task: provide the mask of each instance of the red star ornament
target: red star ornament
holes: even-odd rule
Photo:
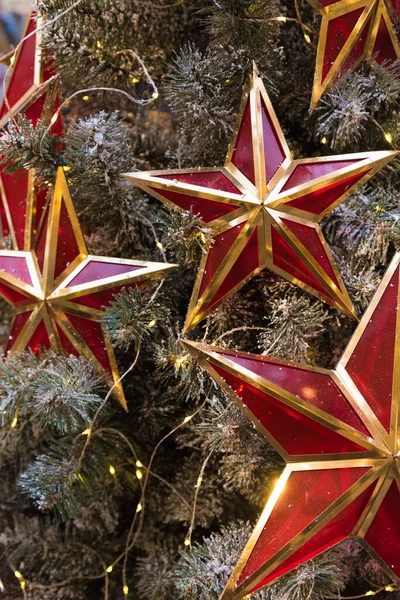
[[[355,318],[355,311],[322,233],[319,222],[352,192],[386,164],[397,153],[384,151],[352,154],[327,157],[293,160],[272,106],[259,74],[255,69],[244,92],[237,126],[224,167],[188,170],[143,172],[127,174],[127,178],[143,190],[154,196],[172,208],[183,211],[191,209],[212,229],[213,242],[202,259],[190,303],[185,325],[186,331],[194,327],[228,297],[238,290],[252,277],[266,267],[341,311]]]
[[[318,10],[322,16],[311,104],[311,108],[315,108],[326,89],[333,84],[338,82],[340,78],[364,60],[373,57],[380,64],[391,64],[400,57],[400,46],[395,27],[400,15],[400,0],[308,0],[312,6]]]
[[[36,126],[39,119],[52,122],[52,132],[62,137],[62,125],[61,116],[56,112],[60,105],[54,60],[44,55],[41,46],[41,31],[33,33],[42,20],[37,18],[35,12],[31,12],[23,37],[33,34],[22,42],[14,58],[12,72],[6,88],[7,105],[4,98],[0,106],[0,129],[5,127],[10,120],[22,112]],[[9,237],[15,250],[31,250],[46,207],[46,190],[35,190],[34,172],[32,168],[28,173],[7,174],[3,172],[0,176],[0,221],[2,237]],[[54,112],[54,123],[51,118]]]
[[[336,368],[332,370],[306,366],[270,358],[187,342],[187,346],[213,378],[252,421],[288,464],[280,477],[244,550],[220,600],[236,600],[258,591],[301,564],[349,537],[360,538],[394,580],[400,581],[400,526],[398,517],[400,501],[400,446],[399,423],[400,385],[400,252],[394,258],[377,291]]]
[[[112,346],[102,328],[101,319],[104,308],[123,288],[137,287],[147,282],[163,278],[176,265],[94,256],[89,256],[72,202],[63,170],[59,168],[48,211],[34,251],[0,251],[0,292],[15,309],[15,315],[10,334],[8,350],[14,353],[31,347],[36,353],[40,347],[84,356],[92,361],[110,385],[116,384],[114,392],[121,404],[126,408],[126,403]]]

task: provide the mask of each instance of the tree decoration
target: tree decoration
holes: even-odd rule
[[[42,21],[31,11],[22,41],[14,57],[11,75],[6,87],[5,96],[0,107],[0,129],[5,127],[10,120],[22,113],[30,120],[35,128],[39,119],[52,124],[52,133],[62,136],[62,126],[61,117],[55,112],[59,107],[59,87],[55,72],[54,60],[41,50],[41,31],[35,31]],[[13,247],[17,250],[30,250],[46,205],[46,189],[36,189],[34,169],[24,174],[16,173],[9,174],[3,172],[0,176],[0,217],[2,237],[10,237]],[[52,118],[54,113],[54,123]]]
[[[266,267],[341,311],[355,318],[355,311],[319,226],[319,222],[352,192],[385,165],[397,153],[382,151],[293,160],[269,98],[256,67],[244,92],[237,125],[224,167],[143,172],[127,174],[127,178],[139,187],[175,209],[186,211],[192,209],[212,231],[213,241],[203,256],[187,314],[185,330],[189,330],[200,322],[226,298],[238,290],[252,277]]]
[[[322,19],[318,46],[311,107],[315,108],[326,89],[365,59],[373,58],[380,64],[388,65],[400,58],[400,46],[396,28],[396,24],[400,16],[400,3],[389,0],[365,0],[361,2],[354,0],[308,0],[312,6],[320,12]]]
[[[68,189],[63,169],[59,168],[48,211],[33,251],[0,251],[0,292],[15,308],[16,312],[9,340],[8,350],[14,352],[30,348],[37,352],[41,347],[62,350],[74,355],[82,355],[93,361],[99,371],[106,375],[109,385],[116,383],[115,394],[123,406],[126,407],[122,386],[119,380],[118,370],[112,347],[104,331],[101,321],[104,305],[108,304],[121,289],[139,286],[146,282],[164,277],[175,266],[163,263],[154,263],[89,255],[84,240]]]
[[[398,424],[400,396],[399,336],[400,332],[400,252],[394,258],[377,291],[336,368],[329,370],[188,342],[187,346],[213,378],[252,421],[288,464],[276,484],[257,525],[220,599],[235,600],[258,591],[294,568],[350,536],[361,539],[388,573],[398,582],[400,575],[400,528],[398,524],[400,443]]]

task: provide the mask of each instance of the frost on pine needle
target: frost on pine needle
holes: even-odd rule
[[[149,301],[149,298],[144,296],[140,290],[131,288],[130,290],[123,289],[108,306],[102,317],[104,328],[114,346],[118,347],[126,351],[132,345],[136,349],[140,342],[150,336],[157,328],[157,323],[162,323],[168,318],[169,310],[157,301]]]
[[[19,484],[23,492],[28,495],[38,509],[43,512],[55,511],[61,519],[65,520],[72,517],[79,517],[81,511],[97,502],[102,503],[106,506],[112,499],[112,495],[115,491],[115,478],[110,472],[110,464],[116,465],[126,459],[126,447],[120,438],[107,429],[99,434],[94,432],[90,442],[86,448],[87,434],[67,436],[50,440],[46,446],[42,448],[42,453],[37,455],[31,463],[20,475]],[[98,523],[92,523],[95,529],[99,529]]]
[[[281,12],[278,0],[213,0],[204,12],[209,13],[206,22],[212,38],[227,47],[244,48],[247,55],[257,62],[271,60],[270,56],[271,52],[276,52],[275,47],[279,33],[279,24],[274,20]]]
[[[65,160],[71,168],[69,176],[73,184],[75,203],[97,222],[101,222],[106,229],[119,233],[118,239],[120,244],[126,243],[132,236],[136,228],[135,205],[135,198],[142,196],[138,190],[128,185],[122,177],[122,173],[131,171],[136,163],[131,150],[129,132],[118,117],[118,112],[109,113],[101,111],[95,115],[80,119],[69,128],[65,136]]]
[[[397,245],[397,241],[399,237],[400,223],[399,201],[396,186],[386,183],[385,174],[388,174],[387,170],[382,173],[382,178],[376,181],[374,187],[370,186],[365,187],[355,193],[328,216],[324,224],[324,232],[332,247],[336,247],[349,259],[359,261],[360,267],[387,264],[389,248],[391,244]],[[399,174],[396,180],[400,180]]]
[[[0,134],[0,163],[3,169],[7,173],[14,173],[21,170],[28,170],[33,167],[40,173],[48,174],[51,179],[57,167],[62,164],[61,155],[57,148],[61,140],[57,136],[50,133],[48,123],[40,120],[39,119],[35,127],[32,122],[22,114],[17,117],[15,123],[12,119]]]
[[[171,72],[165,79],[165,93],[174,115],[182,138],[198,149],[199,157],[203,156],[210,161],[214,160],[225,154],[236,116],[242,86],[249,62],[242,51],[226,50],[219,46],[211,46],[203,53],[189,41],[174,58]]]
[[[329,140],[329,144],[332,149],[339,152],[352,143],[358,143],[365,132],[365,128],[370,115],[368,110],[369,94],[359,85],[359,81],[354,77],[350,77],[326,95],[322,100],[320,106],[315,111],[314,116],[316,119],[316,131],[321,137],[324,136]]]
[[[326,138],[331,148],[336,151],[351,147],[356,150],[361,150],[361,142],[370,139],[369,146],[373,143],[380,143],[385,145],[384,132],[390,130],[395,141],[398,122],[397,116],[393,117],[393,110],[398,105],[400,89],[400,66],[398,61],[391,65],[378,65],[373,63],[349,74],[344,78],[324,96],[319,106],[314,112],[311,119],[316,121],[316,133]]]
[[[218,533],[214,533],[203,539],[202,543],[196,543],[186,552],[182,553],[181,563],[177,571],[177,581],[176,586],[180,594],[180,598],[187,600],[218,600],[238,559],[244,548],[252,532],[253,526],[247,522],[240,522],[226,526],[222,526]],[[347,550],[341,547],[319,556],[299,567],[268,588],[251,596],[256,600],[322,600],[339,597],[350,577],[350,570],[347,566],[348,556]]]
[[[181,563],[178,568],[177,573],[178,580],[176,585],[179,596],[182,600],[218,600],[239,557],[253,529],[249,523],[238,522],[240,523],[227,526],[222,526],[219,533],[213,533],[208,537],[204,539],[202,544],[195,543],[189,550],[182,553]],[[267,600],[267,596],[264,591],[254,596],[255,600]]]
[[[258,345],[263,354],[304,363],[309,362],[314,352],[314,342],[318,342],[320,337],[330,325],[331,318],[325,305],[321,302],[287,284],[283,284],[286,288],[286,294],[279,294],[278,290],[282,291],[282,285],[278,286],[276,293],[269,300],[270,311],[267,317],[267,330],[260,333],[258,337]]]
[[[207,449],[215,452],[218,459],[218,467],[220,483],[227,494],[238,493],[244,496],[253,504],[257,506],[264,501],[268,488],[271,476],[278,474],[281,469],[281,462],[275,451],[238,407],[232,401],[214,396],[209,401],[208,409],[202,415],[202,419],[196,426],[197,442]]]
[[[86,0],[45,28],[45,46],[55,54],[57,69],[65,83],[79,89],[84,75],[85,87],[93,85],[129,89],[135,94],[138,87],[139,95],[144,97],[153,90],[148,86],[141,66],[129,50],[136,52],[154,74],[154,67],[162,69],[172,47],[177,44],[182,30],[186,23],[186,12],[180,5],[165,11],[157,9],[151,4],[144,4],[138,0]],[[49,21],[74,4],[74,0],[38,0],[37,4],[41,15]]]
[[[197,400],[203,396],[207,396],[215,385],[205,372],[187,351],[182,343],[180,334],[170,329],[166,338],[154,348],[155,361],[157,367],[159,380],[168,385],[168,396],[180,399],[193,399]]]
[[[210,228],[204,225],[201,220],[197,215],[193,214],[192,210],[181,213],[173,210],[164,210],[159,214],[159,218],[163,232],[163,245],[174,252],[175,260],[182,266],[192,267],[197,266],[200,258],[205,249],[212,241]]]
[[[11,420],[18,409],[21,414],[29,415],[32,423],[41,430],[53,429],[63,434],[81,431],[89,422],[92,414],[102,400],[96,392],[102,387],[99,378],[94,372],[93,365],[85,359],[61,354],[47,353],[37,357],[32,352],[28,351],[17,355],[12,355],[0,363],[0,405],[3,415],[10,415]],[[5,427],[9,419],[4,422]]]

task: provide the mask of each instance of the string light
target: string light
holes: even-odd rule
[[[63,166],[63,168],[64,172],[68,172],[71,171],[72,167],[70,165],[67,165]]]
[[[11,424],[11,429],[14,429],[16,426],[18,422],[18,418],[19,417],[15,416]]]
[[[376,592],[372,590],[370,590],[366,592],[365,595],[366,596],[372,596],[376,595]]]
[[[393,586],[389,585],[388,585],[385,587],[385,591],[392,592],[396,591],[395,590],[395,588]]]
[[[25,590],[26,584],[27,583],[23,580],[20,581],[20,586],[22,590]]]
[[[389,143],[391,144],[393,139],[392,134],[389,132],[385,132],[384,135],[385,140]]]
[[[136,476],[138,480],[141,480],[143,478],[143,474],[138,468],[136,471]]]
[[[190,546],[191,544],[191,542],[189,538],[186,538],[184,541],[184,545],[186,546]]]
[[[311,44],[311,39],[309,35],[305,33],[304,36],[305,41],[309,44]]]
[[[18,579],[23,579],[23,577],[20,571],[16,570],[14,572],[14,576]]]
[[[89,95],[84,95],[86,96],[83,96],[82,100],[84,101],[88,101],[89,99]]]
[[[163,250],[164,248],[161,242],[158,241],[156,244],[156,245],[159,249]]]
[[[90,436],[91,434],[91,428],[89,428],[85,429],[82,433],[82,435],[85,435]]]
[[[155,326],[157,321],[155,320],[157,319],[153,319],[153,320],[149,322],[148,327],[149,328],[151,328]]]
[[[156,91],[152,94],[152,98],[156,99],[160,96],[159,95],[158,91]]]
[[[278,16],[277,18],[276,16],[276,21],[286,23],[287,19],[287,17],[285,16]]]
[[[123,588],[123,592],[125,596],[128,596],[129,591],[129,587],[126,585],[124,585]]]
[[[323,144],[327,144],[327,137],[325,136],[323,136],[321,140],[322,145]]]
[[[107,567],[106,570],[107,573],[111,573],[113,570],[113,565],[111,565]]]
[[[1,579],[0,580],[0,592],[4,592],[5,590],[4,584],[3,583]]]
[[[116,473],[116,471],[114,467],[112,466],[114,465],[110,465],[109,468],[109,470],[110,474],[114,476]]]
[[[198,479],[197,480],[196,487],[199,488],[200,488],[203,480],[202,475],[199,475]]]
[[[134,77],[131,78],[131,83],[135,84],[139,82],[140,80],[140,79],[134,76]]]
[[[184,356],[179,356],[181,357],[176,357],[174,360],[175,365],[178,367],[179,367],[187,363],[187,358]]]
[[[145,467],[144,466],[139,459],[138,461],[137,459],[136,463],[136,467],[141,468]]]
[[[97,41],[96,44],[98,49],[104,49],[104,48],[103,44],[99,41]]]
[[[52,117],[50,121],[50,125],[54,125],[58,118],[58,112],[56,112]]]
[[[139,502],[136,509],[136,513],[139,513],[142,509],[143,508],[141,503]]]
[[[188,422],[192,419],[194,415],[188,415],[190,416],[186,416],[183,421],[183,423],[187,423]]]

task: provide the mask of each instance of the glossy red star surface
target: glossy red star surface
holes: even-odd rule
[[[89,256],[68,189],[64,173],[61,167],[58,172],[49,208],[34,251],[0,251],[0,292],[16,311],[9,340],[8,351],[15,352],[30,348],[37,352],[42,348],[58,351],[64,349],[68,354],[82,355],[93,361],[100,373],[104,375],[110,385],[116,384],[114,393],[125,408],[126,404],[112,347],[102,327],[101,318],[105,307],[121,290],[139,286],[147,282],[165,277],[174,265],[95,256]]]
[[[203,257],[191,299],[185,326],[186,331],[195,326],[228,297],[239,289],[254,275],[267,268],[349,315],[355,316],[355,311],[322,233],[319,222],[352,192],[386,164],[396,153],[383,151],[293,160],[261,78],[255,70],[244,93],[236,131],[224,167],[189,170],[144,172],[127,174],[128,180],[173,208],[184,211],[192,209],[212,231],[213,242]]]
[[[58,84],[55,78],[55,61],[44,55],[41,46],[41,31],[33,33],[41,21],[37,21],[36,13],[31,12],[23,38],[30,35],[20,46],[15,56],[10,77],[6,86],[6,95],[8,106],[4,98],[0,106],[0,129],[5,127],[12,117],[23,114],[36,126],[39,119],[49,122],[59,107]],[[0,221],[2,237],[10,240],[15,250],[31,250],[46,206],[46,190],[35,190],[34,170],[24,173],[18,172],[14,174],[0,173]],[[61,115],[52,122],[52,133],[62,136],[62,126]]]
[[[396,25],[400,16],[400,0],[309,0],[310,4],[318,10],[322,16],[311,105],[313,109],[317,104],[325,90],[331,85],[338,82],[348,71],[356,67],[363,59],[374,58],[379,64],[390,65],[400,57],[400,46],[396,29]]]
[[[301,564],[349,537],[361,539],[395,581],[400,581],[400,470],[399,404],[400,400],[400,254],[396,254],[391,264],[338,365],[334,370],[311,367],[260,356],[187,342],[187,347],[215,380],[237,404],[281,455],[287,464],[266,504],[259,521],[222,595],[220,600],[237,600],[266,586]]]

